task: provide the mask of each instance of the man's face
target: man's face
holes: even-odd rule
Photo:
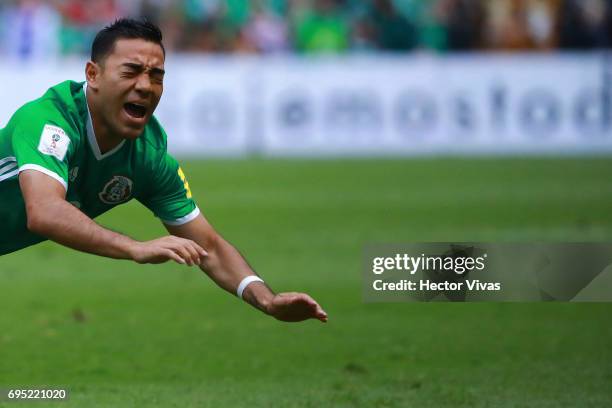
[[[146,125],[155,111],[163,92],[164,66],[164,54],[162,48],[157,44],[140,39],[120,39],[115,44],[114,49],[100,65],[95,85],[97,91],[96,108],[109,130],[116,136],[126,139],[134,139],[141,135]]]

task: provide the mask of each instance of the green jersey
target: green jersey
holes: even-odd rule
[[[41,172],[60,182],[66,190],[66,200],[90,217],[94,218],[116,206],[135,198],[147,207],[167,225],[180,225],[186,223],[198,216],[199,210],[192,198],[188,183],[176,160],[167,154],[167,141],[165,132],[154,116],[146,126],[144,132],[135,140],[125,140],[112,150],[101,155],[94,132],[85,94],[85,84],[67,81],[49,89],[42,97],[25,105],[14,114],[5,128],[0,131],[0,255],[15,251],[46,239],[27,230],[26,211],[18,180],[18,173],[27,169]]]

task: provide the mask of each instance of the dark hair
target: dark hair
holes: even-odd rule
[[[162,32],[156,25],[146,20],[138,20],[127,18],[121,18],[101,30],[96,36],[92,44],[91,59],[94,62],[99,63],[107,57],[113,51],[116,41],[123,39],[141,39],[158,44],[162,49],[165,56],[165,49],[162,42]]]

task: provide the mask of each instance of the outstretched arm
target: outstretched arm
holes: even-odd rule
[[[208,254],[200,265],[201,269],[219,286],[229,292],[235,294],[240,283],[245,278],[256,274],[236,249],[218,234],[202,215],[181,226],[165,226],[171,234],[192,240],[204,248]],[[327,322],[327,314],[316,301],[306,294],[294,292],[275,294],[265,283],[256,281],[247,285],[242,294],[243,298],[254,307],[282,321],[296,322],[314,318],[323,322]]]
[[[65,200],[65,189],[59,182],[43,173],[33,170],[25,170],[19,174],[20,187],[26,205],[28,229],[33,232],[73,249],[106,257],[118,259],[130,259],[140,263],[161,263],[172,259],[178,263],[192,265],[200,263],[201,259],[206,253],[199,245],[187,239],[169,236],[146,242],[136,241],[124,235],[106,229],[96,223],[90,218]]]

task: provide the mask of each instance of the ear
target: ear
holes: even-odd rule
[[[101,67],[96,63],[92,61],[88,61],[86,65],[85,72],[86,79],[88,83],[88,87],[90,87],[95,90],[97,90],[99,86],[99,79],[101,72]]]

